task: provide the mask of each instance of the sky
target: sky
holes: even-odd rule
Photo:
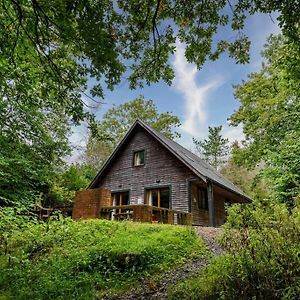
[[[176,141],[188,149],[193,149],[193,145],[192,138],[203,139],[207,137],[208,130],[208,126],[223,126],[222,135],[231,141],[243,139],[243,134],[242,127],[233,127],[228,124],[228,119],[234,111],[238,109],[239,103],[234,97],[232,84],[238,84],[247,79],[247,75],[252,72],[260,70],[262,59],[260,54],[262,50],[267,38],[271,33],[276,34],[281,33],[276,22],[276,16],[272,15],[257,14],[247,18],[244,32],[251,39],[250,59],[250,63],[242,65],[235,63],[234,59],[230,58],[227,53],[221,55],[219,59],[213,62],[208,60],[200,71],[194,64],[187,63],[184,54],[184,45],[177,41],[175,54],[170,58],[170,62],[175,72],[175,77],[172,85],[170,86],[163,82],[147,86],[142,89],[130,90],[128,84],[125,80],[118,85],[113,92],[109,91],[105,91],[105,98],[102,105],[95,111],[97,119],[101,121],[101,116],[110,108],[114,105],[118,105],[134,99],[142,94],[146,99],[152,99],[157,107],[160,113],[168,111],[179,117],[182,125],[178,130],[181,134],[181,138]],[[73,145],[83,147],[87,138],[87,131],[85,126],[74,128],[70,141]],[[225,28],[219,34],[219,38],[223,38],[227,33]],[[73,152],[73,161],[78,159],[78,152]]]

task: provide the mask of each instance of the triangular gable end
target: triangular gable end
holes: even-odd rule
[[[137,120],[131,127],[124,137],[114,150],[103,166],[89,186],[88,188],[94,188],[98,180],[113,160],[116,155],[118,154],[122,147],[138,127],[139,126],[147,132],[170,152],[193,172],[197,176],[205,182],[209,180],[215,183],[221,187],[235,194],[240,196],[245,199],[246,202],[251,201],[251,198],[245,194],[238,188],[220,174],[203,160],[177,143],[167,138],[162,134],[156,131],[152,128],[141,121]]]

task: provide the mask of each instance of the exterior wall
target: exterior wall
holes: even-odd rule
[[[216,226],[219,226],[225,223],[226,219],[226,215],[224,203],[225,199],[221,194],[214,192],[215,213],[215,222]]]
[[[107,206],[111,206],[111,194],[110,190],[101,188],[103,189],[92,189],[84,191],[78,192],[77,191],[76,195],[73,208],[72,217],[74,220],[83,219],[95,218],[99,218],[101,208]]]
[[[223,225],[226,219],[225,207],[224,206],[225,197],[221,194],[220,193],[216,193],[216,191],[213,191],[214,195],[214,199],[215,221],[215,225],[218,226]],[[196,225],[205,226],[209,226],[209,217],[208,210],[204,209],[199,209],[197,201],[193,201],[193,199],[191,199],[191,210],[193,218],[193,224]],[[199,184],[202,186],[206,188],[206,184]]]
[[[194,225],[207,226],[209,226],[208,211],[209,210],[199,209],[198,207],[198,203],[193,201],[190,202],[192,202],[191,205],[192,216],[193,220],[192,221]]]
[[[120,154],[108,168],[106,174],[103,174],[96,186],[107,188],[114,192],[125,190],[130,190],[130,204],[144,204],[145,188],[170,187],[171,201],[169,208],[189,212],[189,180],[198,180],[195,174],[191,171],[154,138],[147,132],[143,129],[139,129],[121,150]],[[133,167],[133,153],[138,150],[145,150],[145,163],[143,166]]]

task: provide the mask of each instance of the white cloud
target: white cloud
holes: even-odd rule
[[[238,127],[229,126],[229,124],[224,124],[222,128],[222,135],[226,138],[228,138],[229,142],[232,143],[235,141],[242,141],[245,137],[243,131],[243,127],[242,125],[236,126]]]
[[[208,126],[207,122],[206,101],[210,92],[217,88],[223,83],[223,79],[220,77],[215,78],[206,82],[207,83],[201,85],[197,84],[197,77],[198,71],[195,65],[189,64],[186,60],[184,53],[184,45],[177,41],[176,46],[176,52],[174,58],[173,64],[175,72],[175,77],[174,86],[182,95],[185,102],[185,114],[183,124],[181,129],[188,134],[197,137],[202,137],[206,135]]]
[[[69,140],[72,150],[72,152],[70,156],[65,159],[69,163],[77,163],[82,161],[82,155],[86,145],[88,137],[88,132],[87,125],[86,123],[82,123],[81,125],[72,127],[72,132],[69,138]]]

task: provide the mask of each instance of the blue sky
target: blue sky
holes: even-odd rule
[[[260,69],[262,59],[260,53],[263,49],[267,37],[272,33],[276,34],[280,32],[278,25],[272,21],[277,19],[273,14],[271,19],[269,15],[258,14],[251,16],[247,19],[244,31],[251,41],[250,63],[243,65],[238,64],[225,53],[215,62],[207,61],[201,70],[197,70],[195,66],[186,62],[184,55],[184,44],[176,43],[176,52],[174,56],[170,58],[171,65],[175,71],[175,78],[171,87],[163,82],[153,84],[142,89],[130,90],[125,80],[111,92],[106,90],[104,102],[96,112],[97,119],[101,120],[101,116],[111,107],[132,100],[141,94],[147,99],[153,99],[160,112],[169,111],[178,116],[182,124],[179,130],[182,136],[178,142],[189,149],[193,149],[192,137],[200,138],[206,138],[208,126],[223,126],[223,135],[233,141],[236,139],[241,140],[243,136],[241,128],[230,127],[226,121],[230,116],[238,107],[239,103],[234,98],[232,85],[240,83],[249,73]],[[85,125],[74,129],[74,132],[70,139],[74,145],[84,145],[86,138],[86,132]],[[224,28],[219,34],[222,39],[232,37],[232,32]]]

